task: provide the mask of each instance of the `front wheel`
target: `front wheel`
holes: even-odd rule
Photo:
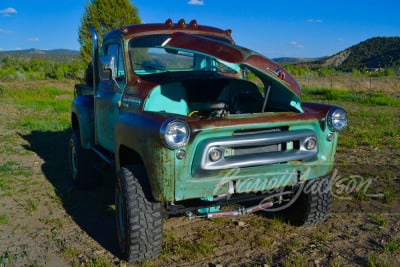
[[[144,173],[140,167],[131,166],[127,167],[122,167],[120,171],[116,187],[116,217],[118,237],[122,255],[128,262],[139,262],[144,260],[156,258],[160,253],[162,242],[162,211],[160,203],[154,202],[149,199],[149,194],[145,194],[144,190],[148,190],[151,188],[143,188],[137,175],[142,175],[142,180]]]
[[[278,215],[283,219],[291,224],[298,226],[305,226],[314,225],[325,221],[330,213],[332,202],[331,182],[328,176],[311,180],[307,182],[297,190],[302,190],[296,193],[297,198],[295,202],[285,210],[281,211]]]

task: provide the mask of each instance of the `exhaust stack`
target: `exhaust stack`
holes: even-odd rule
[[[92,39],[92,57],[93,77],[93,88],[95,91],[99,81],[99,46],[98,35],[94,27],[90,26],[89,25],[89,29],[91,33]]]

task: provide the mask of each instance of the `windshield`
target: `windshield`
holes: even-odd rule
[[[186,51],[182,49],[168,48],[162,47],[162,44],[170,37],[167,35],[153,35],[149,36],[144,36],[130,40],[129,47],[129,55],[132,68],[136,74],[141,75],[151,74],[165,72],[192,71],[204,71],[226,73],[237,73],[237,68],[231,64],[219,61],[213,57],[191,51]]]

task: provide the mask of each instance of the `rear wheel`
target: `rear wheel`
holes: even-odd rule
[[[116,198],[115,202],[116,210],[116,218],[118,235],[122,256],[129,262],[139,262],[144,260],[156,258],[160,253],[162,242],[162,219],[161,204],[150,200],[144,190],[149,190],[149,188],[143,188],[137,175],[144,175],[140,167],[130,166],[121,168],[116,187]]]
[[[87,190],[92,188],[96,186],[99,182],[97,178],[97,172],[93,166],[93,156],[90,150],[84,149],[82,148],[80,140],[80,136],[78,131],[74,131],[69,142],[69,162],[70,170],[74,185],[78,188],[83,190]]]
[[[279,216],[291,224],[298,226],[305,226],[314,225],[325,221],[330,213],[332,202],[331,182],[329,177],[321,177],[307,182],[300,188],[301,192],[297,192],[296,196],[299,196],[291,206],[279,213]]]

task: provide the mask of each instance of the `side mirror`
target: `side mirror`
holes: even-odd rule
[[[116,75],[115,70],[116,70],[115,63],[115,58],[112,56],[102,56],[100,59],[101,67],[100,72],[100,76],[102,80],[115,80]]]
[[[103,80],[111,80],[114,84],[115,87],[120,91],[121,91],[121,87],[120,86],[116,80],[116,72],[115,57],[113,56],[102,56],[100,59],[101,68],[100,71],[100,79]]]

